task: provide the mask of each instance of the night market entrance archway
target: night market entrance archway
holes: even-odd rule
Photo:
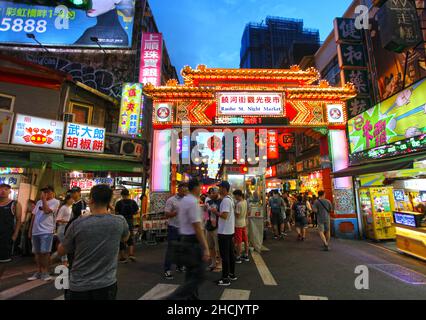
[[[346,237],[358,237],[358,231],[353,192],[353,186],[351,178],[330,179],[331,170],[338,171],[348,167],[348,152],[346,134],[347,114],[345,101],[354,97],[356,93],[354,86],[348,82],[344,87],[331,87],[326,80],[320,80],[319,72],[313,68],[302,70],[296,65],[287,70],[277,69],[215,69],[200,65],[195,70],[187,66],[181,71],[185,84],[179,85],[176,80],[170,80],[166,86],[156,87],[150,84],[144,86],[144,93],[153,99],[153,132],[150,185],[151,197],[151,212],[159,212],[163,210],[166,199],[175,188],[178,177],[183,172],[178,172],[179,164],[197,165],[200,160],[197,152],[192,154],[191,135],[194,131],[202,129],[211,131],[229,129],[233,130],[244,129],[249,146],[249,130],[256,129],[259,137],[276,140],[280,136],[275,134],[296,131],[320,140],[321,157],[331,160],[331,168],[324,170],[324,189],[335,204],[335,212],[333,216],[333,227],[336,235]],[[250,150],[237,160],[238,165],[252,166],[254,159],[250,159]],[[265,154],[257,154],[256,161],[261,162],[270,155],[270,146],[265,144]],[[236,160],[224,158],[222,164],[222,169],[232,165]],[[176,144],[179,139],[181,144]]]

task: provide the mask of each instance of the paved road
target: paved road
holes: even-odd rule
[[[332,252],[322,252],[320,242],[315,232],[310,231],[306,242],[302,243],[296,241],[296,234],[291,234],[284,241],[266,240],[265,245],[270,251],[252,255],[251,262],[237,266],[238,281],[234,282],[231,287],[225,288],[218,287],[212,282],[221,276],[216,273],[207,273],[207,279],[200,289],[200,298],[204,300],[300,300],[308,299],[353,300],[370,299],[374,300],[391,299],[426,299],[426,263],[379,247],[365,241],[333,240]],[[162,277],[162,263],[165,246],[163,243],[156,246],[141,245],[137,251],[137,262],[119,266],[118,274],[119,284],[118,298],[127,300],[148,299],[155,299],[177,288],[183,281],[183,275],[177,274],[175,280],[167,281]],[[0,299],[35,299],[52,300],[60,298],[62,293],[54,288],[53,282],[48,283],[38,282],[29,283],[24,280],[32,270],[32,265],[25,259],[16,263],[16,267],[8,271],[5,278],[0,281]],[[367,266],[369,271],[369,290],[357,290],[354,285],[356,276],[355,269],[361,265]]]

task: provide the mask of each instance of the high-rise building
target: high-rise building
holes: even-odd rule
[[[298,64],[303,57],[307,55],[313,54],[320,48],[320,38],[318,30],[304,28],[303,20],[274,17],[267,17],[265,22],[259,23],[251,23],[247,24],[243,34],[240,56],[240,68],[287,68],[294,64]]]

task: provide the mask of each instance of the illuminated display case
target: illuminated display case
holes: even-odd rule
[[[363,216],[363,221],[365,228],[367,238],[374,240],[388,240],[395,239],[395,228],[393,225],[393,217],[394,205],[393,188],[389,187],[382,187],[380,188],[377,187],[373,188],[361,188],[359,191],[359,196],[361,208]]]

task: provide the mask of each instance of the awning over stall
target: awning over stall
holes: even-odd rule
[[[347,177],[351,177],[375,173],[393,171],[405,169],[412,169],[414,162],[421,161],[426,159],[426,153],[409,156],[383,161],[373,162],[357,166],[353,166],[343,170],[336,172],[332,173],[333,178]]]
[[[135,162],[115,160],[94,159],[80,158],[69,157],[65,157],[64,162],[52,162],[52,169],[57,170],[73,170],[96,171],[109,171],[122,172],[143,173],[143,167],[141,163]]]

